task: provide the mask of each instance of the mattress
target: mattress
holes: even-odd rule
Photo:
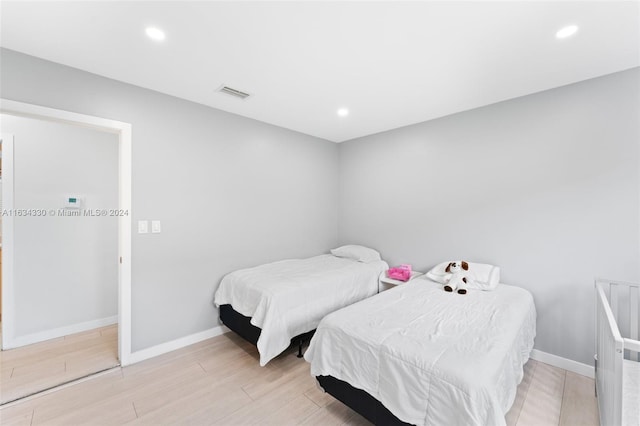
[[[531,294],[523,289],[501,284],[493,291],[471,291],[465,295],[443,291],[442,286],[425,278],[419,278],[329,315],[320,324],[304,358],[311,363],[312,376],[332,376],[372,395],[403,422],[419,425],[505,425],[505,415],[513,403],[518,386],[523,376],[523,366],[528,359],[535,335],[536,312]]]
[[[291,338],[315,329],[322,318],[327,314],[378,293],[378,276],[389,266],[383,261],[364,263],[331,255],[323,255],[305,259],[297,259],[285,260],[233,272],[224,277],[215,295],[216,306],[230,304],[234,310],[247,317],[251,317],[251,324],[262,329],[257,345],[260,356],[260,365],[263,366],[289,346]]]

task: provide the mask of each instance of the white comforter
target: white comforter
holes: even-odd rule
[[[504,425],[506,413],[514,401],[517,387],[523,376],[523,367],[533,346],[536,313],[532,297],[525,289],[500,284],[495,290],[487,292],[472,290],[466,295],[444,292],[441,284],[419,278],[327,316],[320,324],[304,357],[311,363],[312,376],[330,375],[367,392],[378,400],[402,421],[418,425]]]
[[[263,366],[289,346],[291,338],[316,328],[321,319],[327,314],[377,293],[379,274],[389,267],[384,261],[365,263],[329,255],[322,255],[306,259],[295,259],[276,262],[233,272],[224,277],[215,295],[215,305],[230,304],[237,312],[252,318],[250,323],[262,329],[257,345],[260,356],[260,365]]]

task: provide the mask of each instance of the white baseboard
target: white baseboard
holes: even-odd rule
[[[595,378],[595,367],[572,360],[551,354],[539,350],[533,349],[531,353],[531,358],[537,361],[541,362],[560,368],[591,378]]]
[[[30,334],[9,339],[3,347],[3,350],[16,348],[56,338],[114,324],[118,322],[118,315],[89,321]]]
[[[207,330],[196,333],[171,341],[167,342],[148,348],[131,353],[126,365],[132,364],[182,348],[189,345],[194,344],[207,339],[221,335],[230,331],[226,326],[218,326]]]

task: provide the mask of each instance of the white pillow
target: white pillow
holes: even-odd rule
[[[496,266],[487,264],[472,263],[468,262],[469,270],[464,273],[468,277],[467,287],[471,289],[487,290],[492,290],[496,288],[500,280],[500,268]],[[426,276],[433,281],[443,284],[447,283],[452,274],[446,272],[446,268],[450,262],[444,262],[437,265],[429,271],[427,272]]]
[[[331,250],[331,254],[337,257],[346,258],[365,263],[369,263],[381,260],[380,254],[375,250],[363,246],[357,245],[347,245]]]

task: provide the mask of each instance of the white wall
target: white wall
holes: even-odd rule
[[[343,143],[340,150],[341,185],[339,222],[341,242],[361,243],[377,248],[392,263],[408,262],[423,271],[445,260],[458,259],[495,264],[502,268],[502,282],[527,288],[533,293],[538,311],[537,349],[592,365],[594,342],[594,276],[635,281],[639,279],[640,211],[639,207],[640,75],[639,68],[524,97],[451,116]]]
[[[529,288],[534,295],[539,311],[537,349],[590,364],[593,351],[593,277],[639,280],[639,93],[637,69],[348,142],[339,145],[14,52],[1,49],[0,97],[133,123],[133,219],[162,219],[163,234],[133,235],[133,351],[139,350],[218,325],[211,298],[221,277],[234,269],[278,259],[319,254],[340,242],[361,243],[378,248],[391,263],[408,262],[423,270],[445,259],[462,258],[501,265],[504,282]]]
[[[0,97],[124,122],[132,124],[133,167],[132,202],[134,229],[136,220],[162,220],[162,234],[134,234],[132,242],[132,351],[137,351],[218,326],[218,314],[212,302],[214,293],[222,276],[235,269],[284,258],[309,256],[327,252],[337,241],[338,146],[333,143],[50,62],[5,49],[0,49]]]
[[[117,264],[117,217],[66,217],[53,215],[48,211],[62,209],[65,195],[84,195],[86,209],[113,209],[118,207],[118,137],[112,134],[75,126],[7,115],[0,115],[1,132],[14,135],[14,210],[45,210],[46,216],[14,216],[14,264],[13,337],[17,339],[33,334],[117,316],[118,269]]]

